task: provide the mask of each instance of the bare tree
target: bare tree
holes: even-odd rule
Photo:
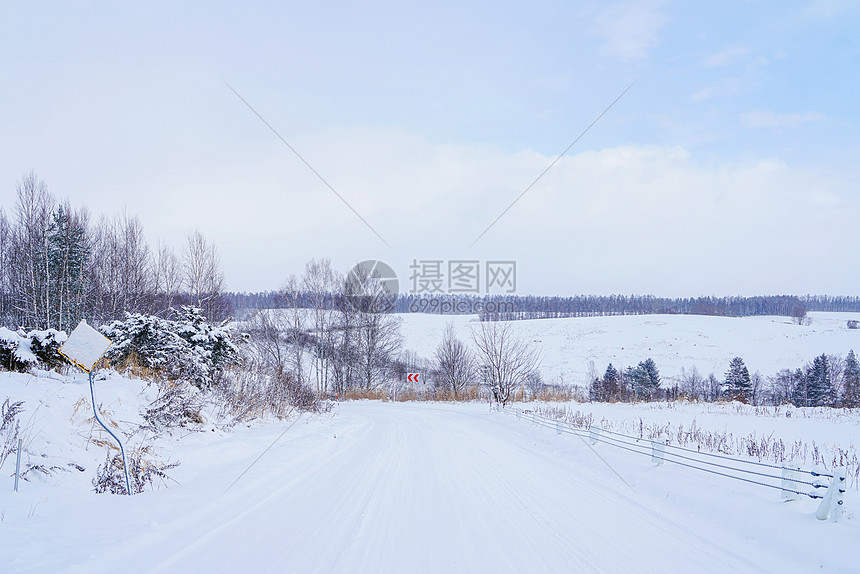
[[[4,209],[0,205],[0,324],[14,324],[14,315],[11,298],[12,292],[10,280],[11,254],[12,243],[11,228]]]
[[[707,394],[706,381],[699,372],[695,365],[688,371],[682,367],[680,375],[681,381],[681,391],[690,398],[701,399],[705,399]]]
[[[812,322],[808,317],[806,307],[802,303],[798,302],[791,308],[791,315],[793,322],[799,325],[808,325]]]
[[[173,307],[179,296],[182,289],[183,273],[181,262],[171,247],[159,241],[156,251],[154,265],[154,291],[163,298],[164,311]]]
[[[349,342],[344,350],[355,364],[355,382],[360,389],[367,390],[376,389],[393,375],[394,361],[399,352],[401,344],[400,319],[389,313],[392,294],[375,269],[356,266],[344,280],[341,301],[342,323],[340,327],[344,343]]]
[[[98,301],[97,305],[101,312],[101,319],[116,319],[124,312],[150,312],[154,289],[149,248],[144,236],[142,225],[137,217],[124,213],[111,219],[102,216],[95,233],[91,284],[93,288],[92,297]]]
[[[10,260],[16,263],[8,267],[11,291],[14,295],[14,304],[20,321],[34,328],[49,328],[48,310],[50,307],[48,241],[48,234],[51,216],[55,203],[53,196],[49,192],[45,182],[31,172],[24,176],[17,186],[17,198],[15,227],[11,237]]]
[[[292,350],[287,330],[276,310],[268,309],[260,309],[249,322],[248,329],[257,355],[256,359],[275,373],[286,373],[290,371],[290,361],[292,354]]]
[[[711,402],[718,400],[720,398],[722,390],[722,383],[718,377],[712,372],[708,376],[705,386],[706,395],[705,400]]]
[[[208,241],[200,231],[194,231],[188,237],[182,263],[186,288],[190,294],[195,305],[203,310],[205,315],[211,319],[219,319],[222,312],[219,302],[219,296],[223,288],[223,273],[221,269],[220,260],[216,246]]]
[[[473,354],[464,341],[457,337],[453,324],[449,322],[441,340],[435,351],[435,359],[441,382],[446,391],[453,393],[455,399],[460,399],[463,389],[476,377],[476,362]]]
[[[751,405],[758,405],[762,403],[763,395],[764,393],[765,379],[758,370],[751,375],[751,385],[749,401]]]
[[[393,361],[401,348],[400,324],[401,320],[388,313],[360,313],[360,320],[357,331],[357,357],[361,388],[365,390],[373,390],[389,379],[392,373]]]
[[[305,351],[310,339],[307,330],[308,318],[307,309],[302,307],[304,295],[301,288],[302,282],[292,275],[283,286],[281,292],[287,307],[283,312],[280,324],[289,348],[291,368],[298,383],[302,385],[307,385],[310,377],[305,368]]]
[[[342,280],[337,273],[333,270],[329,259],[316,260],[312,259],[305,265],[305,272],[300,286],[302,293],[311,309],[311,328],[316,341],[313,366],[316,388],[319,393],[327,393],[329,389],[329,379],[331,375],[332,363],[332,357],[335,346],[333,328],[335,322],[333,303]]]
[[[525,381],[530,374],[539,369],[539,357],[537,351],[515,337],[508,322],[494,321],[492,322],[480,322],[480,328],[472,330],[473,340],[478,350],[478,359],[486,373],[487,383],[489,385],[494,398],[503,407],[511,397],[514,389]]]

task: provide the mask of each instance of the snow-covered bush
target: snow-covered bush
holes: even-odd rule
[[[142,366],[158,372],[170,380],[186,380],[201,388],[210,387],[215,375],[228,365],[235,363],[238,359],[238,350],[231,340],[231,333],[224,325],[214,326],[209,324],[198,308],[184,307],[175,312],[176,319],[171,320],[149,315],[137,314],[127,314],[125,320],[113,322],[100,328],[101,332],[114,342],[105,355],[108,360],[120,365],[134,359]]]
[[[67,334],[63,331],[58,331],[53,329],[31,331],[27,335],[30,341],[30,348],[32,352],[38,359],[41,364],[51,369],[64,365],[68,363],[64,357],[59,353],[59,349],[67,339]]]
[[[66,332],[51,329],[26,332],[22,330],[14,331],[4,327],[0,327],[0,367],[11,371],[26,372],[29,368],[39,365],[49,368],[53,368],[66,364],[65,360],[58,352],[61,345],[67,340]]]
[[[147,487],[154,489],[156,478],[163,483],[171,479],[165,471],[178,467],[178,462],[165,463],[159,460],[153,455],[149,446],[145,446],[133,451],[128,458],[129,469],[128,473],[132,494],[142,493]],[[124,469],[121,455],[109,450],[104,463],[98,467],[96,474],[92,481],[95,493],[127,494]]]
[[[156,433],[172,427],[186,427],[190,425],[198,425],[204,422],[201,412],[203,405],[197,389],[188,383],[181,382],[167,386],[163,386],[159,395],[142,414],[143,418],[147,424],[144,428]]]
[[[219,417],[231,419],[233,423],[271,415],[279,417],[287,416],[295,410],[307,412],[320,412],[328,408],[311,389],[308,385],[300,383],[290,372],[274,371],[245,357],[240,367],[227,369],[215,392],[215,399],[220,408]]]

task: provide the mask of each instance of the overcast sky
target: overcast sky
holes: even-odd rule
[[[382,259],[394,267],[408,291],[411,260],[517,260],[518,291],[523,294],[650,293],[661,296],[796,293],[858,294],[860,197],[860,3],[851,1],[605,2],[544,1],[519,3],[448,1],[418,4],[369,1],[347,5],[339,2],[203,3],[178,7],[174,3],[3,3],[0,11],[0,204],[9,214],[14,208],[16,183],[33,169],[56,195],[98,213],[138,214],[151,244],[161,239],[181,251],[187,233],[198,228],[218,245],[229,289],[275,290],[310,258],[328,257],[342,271],[362,259]],[[471,248],[467,248],[633,80],[631,90]],[[226,81],[317,170],[391,247],[386,246],[226,85]]]

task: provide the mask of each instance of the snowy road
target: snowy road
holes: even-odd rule
[[[734,509],[729,491],[721,484],[711,490],[705,513],[658,493],[660,481],[627,487],[581,442],[488,410],[486,405],[449,405],[355,402],[342,404],[335,416],[303,416],[255,466],[225,494],[225,490],[286,427],[287,423],[242,428],[231,434],[197,433],[185,438],[172,456],[183,461],[175,476],[183,484],[129,498],[68,491],[56,486],[29,486],[10,501],[0,553],[13,572],[475,572],[801,572],[818,563],[815,556],[799,559],[732,526]],[[766,498],[760,504],[752,491],[740,494],[773,515],[761,519],[766,528],[791,546],[791,540],[779,533],[780,521],[794,521],[825,538],[834,533],[805,513]],[[639,476],[670,481],[672,493],[693,482],[684,469],[653,468],[642,460]],[[622,452],[616,462],[629,479],[634,461]],[[708,516],[724,506],[729,517],[715,527]]]
[[[162,517],[143,532],[129,534],[71,567],[71,571],[100,571],[223,572],[733,572],[760,571],[747,561],[638,505],[633,494],[592,482],[599,471],[584,473],[582,462],[562,457],[531,441],[517,429],[529,426],[498,414],[441,406],[347,403],[338,416],[325,421],[325,432],[296,425],[272,451],[223,497],[177,512],[158,504],[151,512]]]

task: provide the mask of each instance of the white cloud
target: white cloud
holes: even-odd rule
[[[601,51],[606,55],[628,61],[642,59],[659,43],[658,31],[668,20],[662,9],[664,2],[657,0],[629,0],[614,3],[602,11],[595,19],[594,33],[605,41]]]
[[[709,67],[714,67],[723,66],[731,63],[748,54],[749,50],[743,47],[735,47],[713,54],[704,60],[705,65]]]
[[[729,97],[735,96],[741,93],[742,89],[742,84],[740,78],[728,78],[704,88],[696,92],[691,95],[691,100],[696,103],[704,101]]]
[[[851,186],[826,173],[796,168],[779,159],[705,165],[689,150],[678,146],[625,146],[573,153],[559,161],[470,251],[466,248],[555,158],[528,150],[511,153],[493,146],[435,144],[411,132],[362,128],[292,136],[290,142],[395,249],[389,250],[283,146],[272,140],[236,148],[212,148],[210,157],[190,167],[183,156],[173,165],[159,165],[154,177],[122,180],[122,200],[128,212],[139,215],[152,244],[159,238],[180,249],[188,232],[198,228],[219,246],[229,288],[241,290],[274,289],[312,257],[328,257],[342,271],[361,259],[380,258],[390,263],[406,282],[412,258],[441,259],[517,260],[519,292],[545,294],[649,292],[660,295],[850,292],[860,281],[860,271],[842,262],[860,258],[860,247],[853,233],[860,211]],[[89,198],[117,187],[109,178],[92,181]],[[86,200],[94,213],[115,211],[117,206]],[[791,263],[803,261],[803,274]]]
[[[156,225],[187,230],[200,228],[218,243],[231,289],[273,289],[311,257],[330,257],[337,268],[346,269],[357,260],[378,257],[390,263],[405,281],[411,259],[516,259],[520,292],[549,294],[635,292],[668,295],[728,294],[770,292],[843,292],[860,281],[860,273],[840,278],[835,270],[845,271],[839,260],[860,258],[860,248],[850,231],[860,209],[848,199],[848,187],[825,174],[796,168],[777,159],[703,167],[687,148],[632,145],[568,155],[543,177],[470,251],[466,248],[555,158],[526,150],[511,154],[490,146],[437,145],[408,133],[365,129],[324,133],[292,143],[394,248],[390,251],[343,205],[288,154],[275,154],[258,162],[229,165],[191,183],[179,183],[162,193],[183,197],[187,205],[177,206],[177,220],[167,222],[143,202],[128,209],[141,214],[146,228],[157,238]],[[797,274],[787,262],[803,260],[807,273]],[[819,252],[823,245],[840,247]]]
[[[741,114],[740,118],[742,125],[748,128],[794,128],[806,123],[820,121],[826,117],[820,112],[794,113],[778,114],[772,111],[766,110],[757,110]]]
[[[804,11],[807,15],[823,19],[830,19],[842,12],[857,8],[857,4],[856,0],[811,0]]]

